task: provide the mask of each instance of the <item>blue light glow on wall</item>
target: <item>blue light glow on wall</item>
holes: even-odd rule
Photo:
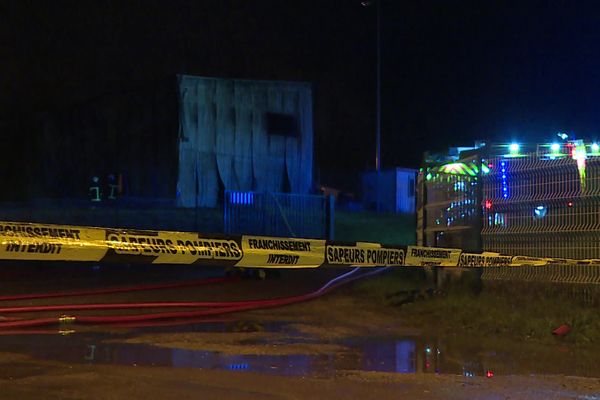
[[[232,370],[246,370],[250,369],[250,365],[247,363],[238,363],[236,364],[231,364],[227,366],[227,369]]]
[[[249,205],[253,204],[253,192],[231,192],[230,195],[230,201],[232,204],[236,204]]]

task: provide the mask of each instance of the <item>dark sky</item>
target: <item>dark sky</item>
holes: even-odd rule
[[[333,1],[294,0],[86,1],[0,0],[0,120],[5,140],[15,137],[15,121],[39,112],[67,107],[136,82],[149,82],[179,73],[234,78],[300,80],[314,83],[315,125],[315,165],[319,171],[354,171],[374,167],[376,52],[376,7],[362,7],[359,0]],[[594,2],[572,1],[413,1],[379,0],[382,12],[381,34],[382,54],[382,166],[418,167],[424,150],[442,150],[451,145],[469,145],[476,139],[548,141],[558,130],[572,132],[581,137],[600,137],[600,9]]]

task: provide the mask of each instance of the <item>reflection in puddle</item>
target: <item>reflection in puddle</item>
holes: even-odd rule
[[[329,354],[308,354],[274,355],[257,354],[247,355],[226,354],[214,351],[180,349],[139,344],[118,343],[120,339],[127,340],[132,334],[120,334],[82,332],[70,335],[20,335],[0,337],[0,351],[27,353],[36,358],[56,360],[75,364],[79,363],[235,370],[293,376],[331,376],[342,371],[356,370],[415,374],[426,373],[459,374],[467,377],[476,376],[492,376],[496,374],[565,374],[581,376],[600,376],[595,357],[581,350],[565,349],[530,351],[518,345],[488,348],[469,338],[386,337],[378,338],[363,337],[326,342],[339,345],[342,350]],[[165,333],[184,332],[246,332],[250,330],[261,330],[286,333],[286,344],[306,343],[323,344],[318,338],[293,330],[285,323],[268,324],[238,323],[205,324],[170,329]],[[153,333],[165,332],[164,328]]]

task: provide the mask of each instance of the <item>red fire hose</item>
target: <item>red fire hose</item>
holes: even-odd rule
[[[74,310],[117,309],[184,307],[215,307],[210,309],[130,315],[114,316],[64,316],[0,322],[0,329],[18,329],[43,326],[61,323],[76,323],[101,324],[130,323],[161,320],[166,319],[187,319],[219,315],[244,311],[276,307],[309,300],[319,297],[340,286],[361,278],[381,272],[388,268],[384,268],[356,276],[350,276],[359,270],[355,269],[332,280],[315,292],[302,295],[273,299],[225,302],[175,302],[131,303],[103,304],[87,304],[40,306],[8,307],[2,308],[0,312],[28,312]]]
[[[66,292],[48,293],[28,294],[5,296],[0,296],[0,301],[28,300],[35,299],[80,296],[84,296],[116,293],[140,291],[154,290],[187,287],[209,284],[231,282],[240,280],[240,277],[219,277],[215,278],[208,278],[190,281],[155,284],[140,285],[124,287],[87,290],[83,290]]]

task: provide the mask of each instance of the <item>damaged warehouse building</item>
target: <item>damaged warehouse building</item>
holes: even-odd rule
[[[103,96],[68,110],[50,113],[43,118],[41,133],[37,139],[34,150],[40,157],[31,173],[31,198],[83,199],[88,197],[88,185],[92,177],[118,176],[120,196],[124,198],[162,202],[177,207],[217,207],[225,190],[237,191],[282,192],[305,194],[311,191],[313,170],[313,122],[311,85],[303,82],[257,81],[179,75],[155,84],[140,86]]]

